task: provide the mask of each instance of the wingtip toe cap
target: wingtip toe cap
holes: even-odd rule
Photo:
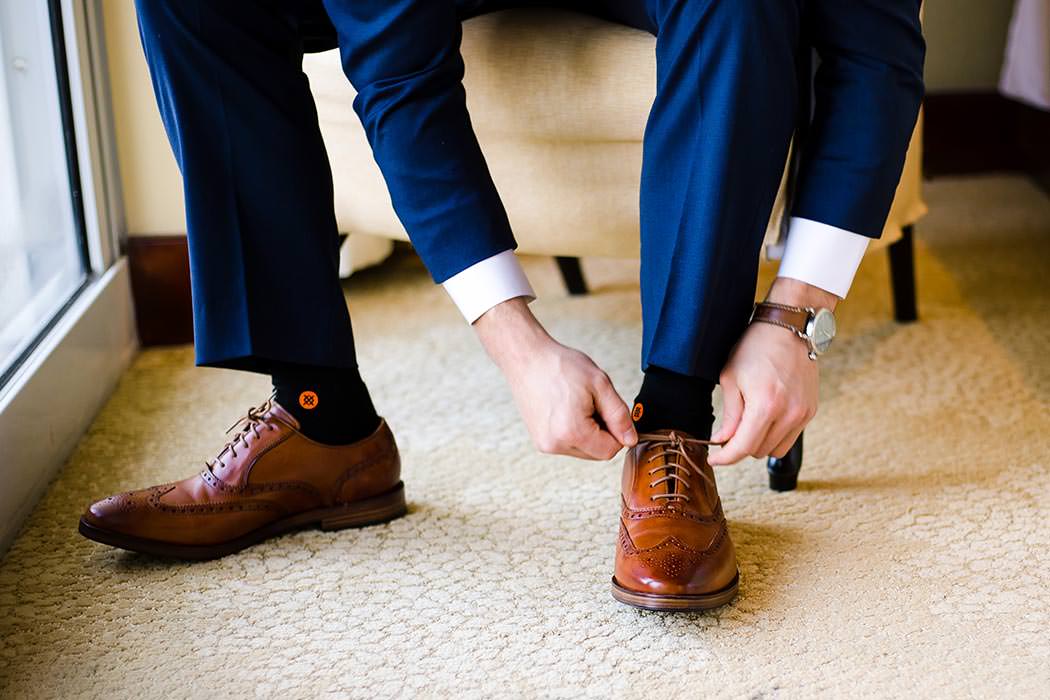
[[[89,505],[81,516],[81,520],[95,527],[110,528],[117,526],[134,507],[134,493],[122,493],[104,498]]]

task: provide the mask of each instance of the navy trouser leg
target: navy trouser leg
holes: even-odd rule
[[[271,362],[350,368],[356,364],[350,320],[338,276],[338,243],[330,169],[307,80],[301,70],[303,26],[297,2],[212,2],[208,0],[137,0],[141,34],[163,120],[184,178],[198,364],[268,371]]]
[[[641,284],[643,315],[642,369],[653,365],[716,382],[730,352],[746,326],[754,299],[760,248],[782,173],[795,121],[797,88],[795,66],[799,32],[799,8],[796,0],[677,0],[649,3],[657,28],[657,93],[646,128],[641,185]]]

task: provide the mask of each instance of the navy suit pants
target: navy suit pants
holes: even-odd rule
[[[746,324],[754,297],[761,242],[796,123],[796,56],[813,45],[820,55],[813,128],[805,147],[794,214],[876,238],[888,213],[921,98],[923,47],[916,0],[584,0],[538,3],[485,0],[137,0],[141,34],[164,124],[184,178],[198,364],[264,371],[275,363],[349,368],[356,364],[351,323],[337,274],[338,246],[330,168],[307,79],[300,68],[304,52],[339,47],[345,73],[358,92],[354,103],[389,189],[397,213],[434,280],[440,282],[483,259],[516,246],[512,230],[471,127],[462,86],[461,21],[482,12],[531,4],[558,5],[649,31],[657,37],[657,93],[646,128],[640,185],[641,283],[643,314],[642,363],[715,380]]]

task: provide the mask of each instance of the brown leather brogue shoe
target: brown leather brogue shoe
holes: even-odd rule
[[[729,602],[737,594],[739,577],[736,558],[717,491],[713,471],[707,460],[708,443],[672,430],[639,435],[639,443],[626,453],[622,482],[622,512],[612,588],[612,596],[620,602],[649,610],[683,611],[713,608]]]
[[[297,420],[272,399],[251,410],[229,430],[240,429],[214,461],[208,462],[198,475],[176,482],[112,496],[91,505],[80,519],[79,530],[85,537],[109,545],[143,553],[189,559],[206,559],[224,556],[279,534],[306,527],[333,530],[385,522],[406,513],[399,454],[392,434],[384,420],[372,435],[348,446],[329,446],[312,441],[299,432]]]

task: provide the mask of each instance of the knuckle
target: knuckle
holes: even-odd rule
[[[770,386],[762,390],[759,396],[759,403],[766,406],[774,406],[779,399],[779,397],[775,388]]]
[[[574,443],[580,435],[579,429],[573,428],[571,429],[564,429],[555,433],[554,440],[558,446],[563,446],[569,444]]]
[[[555,450],[555,443],[552,439],[542,438],[534,441],[537,449],[544,454],[553,454]]]

